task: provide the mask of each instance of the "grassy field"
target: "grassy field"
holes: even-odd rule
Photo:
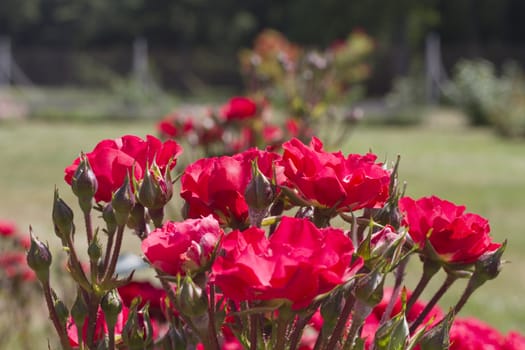
[[[409,128],[358,127],[341,147],[345,153],[363,153],[370,149],[379,155],[380,159],[393,161],[398,153],[401,157],[400,178],[408,182],[408,194],[415,197],[433,194],[467,206],[468,210],[483,215],[491,221],[492,233],[496,241],[510,240],[505,257],[510,261],[496,281],[489,282],[476,292],[463,312],[461,316],[473,315],[486,321],[503,331],[515,329],[525,333],[525,259],[522,252],[525,248],[525,237],[521,220],[525,214],[525,143],[503,140],[484,129],[468,129],[459,124],[440,124]],[[0,124],[0,218],[15,220],[24,231],[31,224],[38,235],[56,246],[57,241],[52,233],[51,208],[53,189],[56,184],[65,200],[72,204],[76,203],[63,179],[63,170],[82,150],[89,151],[99,140],[131,133],[143,136],[154,131],[153,122],[84,124],[12,122]],[[445,309],[454,301],[454,297],[450,297],[441,304]],[[418,272],[412,268],[408,280],[415,281]],[[453,290],[459,295],[462,286]]]

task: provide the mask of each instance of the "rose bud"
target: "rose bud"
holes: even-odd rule
[[[52,260],[52,256],[47,245],[37,239],[30,230],[31,245],[27,254],[26,258],[29,266],[36,274],[38,279],[43,283],[49,283],[49,270]]]
[[[121,226],[126,224],[130,213],[135,204],[135,198],[131,190],[129,182],[129,175],[127,175],[122,185],[113,195],[111,203],[115,214],[115,218],[117,225]]]
[[[92,200],[96,192],[97,192],[98,184],[96,177],[85,155],[82,153],[80,163],[75,171],[72,179],[71,186],[73,192],[78,198],[80,206],[84,212],[90,211],[92,204]]]
[[[111,290],[102,298],[100,306],[104,313],[105,318],[108,328],[113,328],[117,321],[118,316],[122,310],[122,302],[119,297],[117,292],[114,288],[113,290]]]
[[[74,215],[72,209],[60,198],[58,193],[58,189],[55,189],[54,200],[53,205],[52,216],[54,227],[55,234],[65,243],[68,236],[72,234],[74,230],[74,225],[73,221]]]

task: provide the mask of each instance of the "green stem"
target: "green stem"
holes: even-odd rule
[[[88,324],[86,336],[86,344],[89,350],[95,348],[94,339],[97,320],[97,316],[99,304],[100,300],[92,292],[89,297],[88,314]]]
[[[451,286],[457,279],[457,277],[451,274],[448,274],[445,280],[442,285],[426,306],[423,311],[419,314],[418,318],[414,321],[410,327],[410,334],[414,333],[424,320],[433,308],[441,298],[448,290]]]
[[[423,263],[423,272],[421,278],[418,283],[416,287],[413,291],[407,303],[406,310],[406,314],[408,314],[412,307],[419,298],[422,293],[434,275],[438,272],[440,267],[439,264],[428,259],[425,259]]]
[[[341,340],[343,332],[354,305],[355,303],[355,298],[351,292],[350,292],[348,296],[340,316],[326,346],[323,348],[326,350],[331,350],[336,349],[337,343]]]
[[[306,326],[311,319],[315,313],[311,313],[303,317],[300,317],[296,323],[292,333],[291,333],[289,341],[290,345],[289,349],[291,350],[295,350],[296,349],[298,345],[303,331]],[[314,310],[318,308],[319,302],[316,303],[316,304],[312,306]]]
[[[475,275],[470,278],[470,279],[463,293],[460,298],[460,299],[454,307],[454,315],[457,315],[461,310],[469,298],[478,287],[482,285],[479,281],[474,278]]]
[[[60,323],[58,316],[56,312],[49,282],[47,281],[41,283],[44,291],[44,294],[50,318],[56,330],[60,340],[61,345],[64,350],[71,350],[72,348],[69,342],[65,327]]]
[[[104,272],[107,271],[111,255],[111,252],[113,247],[114,237],[114,233],[108,237],[108,239],[104,259],[102,271]]]
[[[125,225],[119,225],[116,234],[116,238],[115,245],[113,251],[108,268],[105,272],[103,281],[109,281],[112,277],[115,271],[116,266],[118,258],[120,253]]]
[[[277,329],[277,336],[276,343],[273,349],[276,350],[284,350],[286,345],[286,335],[287,327],[288,323],[286,319],[280,317],[278,318]]]
[[[394,288],[389,302],[380,320],[380,324],[384,324],[390,317],[395,304],[399,296],[401,290],[405,272],[408,261],[408,257],[401,262],[397,268],[396,272]]]
[[[256,314],[253,314],[249,316],[250,326],[250,350],[257,350],[258,330],[258,318]]]
[[[221,349],[218,341],[216,325],[215,324],[215,289],[214,284],[210,285],[209,306],[208,312],[209,314],[209,327],[208,325],[209,333],[210,343],[213,349],[216,350]]]
[[[115,328],[113,327],[109,327],[108,332],[108,349],[110,350],[114,350],[115,348]]]

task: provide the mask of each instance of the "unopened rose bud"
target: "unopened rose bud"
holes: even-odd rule
[[[268,208],[272,203],[275,198],[276,193],[275,188],[270,181],[260,170],[257,164],[256,160],[252,162],[252,177],[245,190],[244,194],[246,202],[250,208],[256,209],[260,209],[259,210]]]
[[[402,312],[379,327],[376,332],[374,341],[375,345],[375,349],[379,350],[400,349],[405,349],[408,342],[410,333],[408,323],[403,312]]]
[[[357,281],[356,290],[355,292],[356,298],[370,306],[375,306],[382,300],[383,296],[383,287],[385,279],[385,276],[380,269],[375,269],[364,276]]]
[[[98,184],[96,177],[85,155],[82,154],[80,163],[77,168],[73,176],[71,184],[72,189],[74,193],[77,197],[79,201],[79,205],[84,212],[88,212],[92,206],[92,200],[96,192],[97,192]]]
[[[149,209],[156,209],[163,208],[168,203],[172,196],[172,185],[169,170],[166,171],[166,174],[162,175],[158,166],[154,165],[151,168],[145,171],[144,177],[138,189],[138,200],[143,206]]]
[[[111,202],[114,212],[117,225],[121,226],[126,224],[130,213],[135,204],[135,198],[131,190],[129,180],[129,176],[126,177],[122,185],[114,194]]]
[[[129,217],[128,226],[133,229],[140,238],[144,238],[146,234],[146,228],[145,209],[140,203],[136,203],[133,207]]]
[[[331,331],[336,324],[341,314],[343,307],[344,294],[342,289],[336,293],[333,293],[321,306],[320,310],[323,320],[323,329],[327,331]]]
[[[108,328],[114,328],[116,324],[118,316],[122,310],[122,302],[116,290],[117,289],[112,289],[102,298],[101,303],[101,309],[103,310],[105,318]]]
[[[68,237],[73,233],[74,229],[74,221],[73,223],[74,215],[72,209],[60,198],[58,193],[58,189],[55,189],[53,205],[52,216],[54,227],[55,234],[65,243]]]
[[[450,346],[449,333],[451,327],[454,319],[454,315],[453,312],[450,312],[437,324],[428,331],[424,333],[419,343],[422,350],[436,350],[449,349]]]
[[[197,317],[205,313],[208,307],[206,299],[202,289],[196,285],[190,277],[186,276],[181,283],[180,287],[177,289],[176,300],[177,304],[176,309],[185,315],[192,317]]]
[[[117,228],[117,224],[115,214],[113,210],[113,206],[109,202],[104,208],[102,212],[102,217],[106,224],[106,233],[110,236],[111,236],[115,233]]]
[[[505,241],[499,248],[491,252],[488,252],[484,254],[476,261],[474,274],[475,278],[482,280],[484,282],[488,280],[492,280],[498,276],[501,269],[502,262],[501,259],[506,247],[507,242]]]
[[[43,283],[47,283],[49,280],[49,270],[52,260],[52,256],[47,245],[37,239],[30,230],[31,244],[26,258],[29,266],[35,273],[38,279]]]
[[[122,333],[122,337],[124,344],[128,349],[133,350],[145,349],[148,348],[152,341],[152,336],[153,334],[151,321],[147,309],[145,309],[140,313],[138,309],[138,303],[133,303],[129,311],[128,318],[124,326]]]
[[[95,234],[94,238],[90,243],[88,247],[88,255],[91,261],[95,262],[96,263],[101,258],[102,254],[102,247],[100,243],[98,238],[98,234]]]
[[[74,322],[77,327],[77,330],[81,331],[88,315],[88,308],[87,304],[82,295],[82,291],[79,289],[77,296],[75,300],[71,309],[71,315]],[[82,340],[82,337],[77,338]]]

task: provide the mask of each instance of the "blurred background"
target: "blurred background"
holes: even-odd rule
[[[313,134],[320,135],[328,148],[350,153],[376,152],[381,160],[390,162],[401,154],[400,179],[408,183],[407,194],[416,198],[433,194],[455,202],[489,219],[495,241],[509,240],[502,275],[476,292],[461,315],[478,317],[504,333],[514,329],[525,333],[525,271],[523,223],[525,186],[525,25],[523,19],[525,4],[522,0],[368,0],[364,1],[328,0],[243,1],[239,0],[118,0],[1,0],[0,9],[0,219],[15,223],[19,236],[26,236],[30,225],[38,236],[59,251],[50,218],[54,186],[73,208],[77,201],[63,181],[63,171],[82,150],[90,151],[99,140],[127,135],[163,134],[157,123],[179,114],[208,115],[202,111],[219,107],[233,96],[265,96],[274,108],[273,112],[282,122],[290,116],[314,124]],[[38,286],[25,287],[23,274],[7,272],[5,259],[0,259],[0,311],[0,348],[47,349],[49,329]],[[180,139],[185,149],[181,166],[202,155],[191,141]],[[440,305],[446,310],[462,292],[462,284]],[[125,249],[137,252],[138,240],[131,236]],[[179,215],[180,199],[174,195],[173,216]],[[13,248],[10,242],[0,241],[2,255]],[[334,110],[341,116],[337,125],[328,118]],[[418,270],[408,280],[414,282],[419,275]],[[314,81],[313,89],[303,89]]]

